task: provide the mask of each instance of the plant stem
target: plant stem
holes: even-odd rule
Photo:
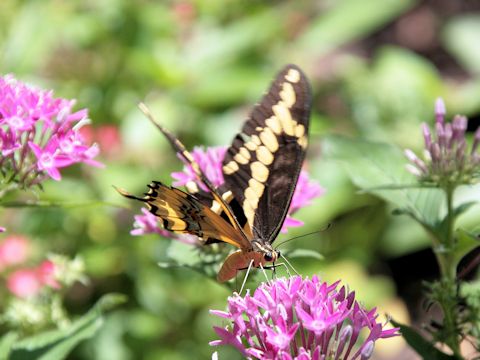
[[[453,196],[455,188],[451,184],[445,188],[447,207],[447,224],[445,250],[446,266],[445,273],[441,274],[443,278],[447,278],[450,282],[455,283],[456,277],[456,264],[454,260],[454,252],[456,244],[454,232],[454,226],[455,216],[453,206]]]
[[[450,347],[456,357],[461,358],[460,347],[460,334],[458,333],[457,318],[458,301],[456,279],[456,264],[454,255],[455,251],[456,241],[454,233],[454,227],[455,217],[453,205],[453,198],[455,187],[449,184],[444,189],[446,197],[447,207],[445,234],[441,239],[441,248],[435,252],[438,260],[441,274],[441,278],[440,282],[443,294],[439,302],[443,312],[444,318],[444,325],[446,336],[445,343]]]

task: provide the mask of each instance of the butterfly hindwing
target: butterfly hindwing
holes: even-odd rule
[[[229,222],[214,212],[207,206],[203,204],[195,197],[181,190],[174,187],[167,186],[159,182],[155,181],[149,184],[149,189],[144,198],[138,198],[126,193],[121,193],[125,196],[145,202],[150,212],[161,219],[164,228],[175,233],[184,234],[191,234],[203,239],[217,239],[224,242],[229,243],[243,250],[249,250],[251,246],[241,235],[243,235],[235,230]]]
[[[252,230],[254,238],[272,242],[279,232],[288,211],[304,158],[308,140],[309,115],[311,98],[309,84],[303,72],[296,65],[287,65],[276,77],[269,90],[255,107],[240,133],[236,136],[226,154],[223,164],[225,184],[233,193],[237,201],[241,204],[246,218]]]
[[[249,238],[251,238],[251,230],[245,216],[242,208],[238,201],[235,199],[231,190],[227,189],[225,185],[220,185],[216,190],[229,206],[230,209],[240,225]],[[190,182],[186,184],[186,190],[203,204],[218,215],[222,217],[225,221],[230,222],[230,219],[220,205],[213,197],[210,193],[203,190],[195,183]],[[205,244],[220,242],[220,240],[212,238],[204,238]]]

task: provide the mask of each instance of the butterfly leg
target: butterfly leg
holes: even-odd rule
[[[288,264],[292,270],[293,270],[296,275],[301,275],[298,272],[288,260],[282,255],[279,255],[282,257],[286,264]]]
[[[265,277],[268,284],[270,285],[271,283],[269,279],[268,278],[267,274],[266,274],[264,266],[260,263],[259,262],[259,266]]]
[[[272,275],[272,279],[275,274],[276,276],[276,268],[281,266],[285,267],[287,273],[290,278],[292,275],[289,270],[286,264],[282,262],[280,263],[274,264],[270,266],[264,268],[267,269],[272,269],[273,274]]]
[[[245,285],[250,271],[254,263],[254,260],[252,259],[249,264],[248,268],[243,281],[242,284],[239,294],[241,294]]]

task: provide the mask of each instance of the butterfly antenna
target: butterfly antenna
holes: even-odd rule
[[[190,153],[186,149],[182,143],[168,130],[156,121],[154,117],[147,106],[142,102],[137,105],[144,114],[152,123],[167,139],[176,152],[178,152],[184,162],[190,164],[194,161]]]
[[[185,147],[176,137],[165,128],[157,122],[148,108],[142,101],[137,105],[140,109],[153,124],[157,127],[170,143],[175,152],[179,154],[184,163],[190,165],[195,174],[200,181],[205,184],[214,198],[224,209],[231,222],[240,232],[246,241],[248,242],[248,238],[239,223],[233,212],[228,204],[217,191],[215,187],[208,179],[194,159],[190,152]]]
[[[293,240],[307,236],[317,233],[319,233],[327,230],[331,227],[331,223],[329,223],[326,227],[315,231],[297,236],[286,240],[278,244],[275,249],[277,249],[284,244]]]
[[[144,198],[138,197],[133,195],[129,193],[125,190],[117,187],[113,185],[112,185],[117,192],[121,195],[127,198],[128,198],[144,202],[148,201]]]

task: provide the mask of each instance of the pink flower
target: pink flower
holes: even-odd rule
[[[31,149],[37,158],[37,166],[39,170],[43,170],[53,179],[58,181],[62,179],[59,170],[57,169],[68,166],[72,164],[72,159],[65,154],[61,154],[57,151],[58,143],[57,138],[52,138],[50,142],[42,150],[39,146],[32,142],[28,143]]]
[[[56,268],[53,262],[49,260],[45,260],[38,266],[37,270],[37,275],[39,280],[42,285],[45,285],[54,289],[60,289],[61,286],[56,277]]]
[[[25,298],[36,296],[40,292],[42,285],[37,275],[36,270],[32,269],[21,269],[23,270],[18,270],[9,275],[7,279],[7,287],[11,293],[18,297]]]
[[[199,165],[201,169],[214,186],[218,187],[224,183],[222,164],[226,151],[226,147],[210,147],[205,150],[201,147],[195,147],[191,153],[194,159]],[[190,166],[185,166],[183,172],[175,172],[170,175],[177,181],[172,184],[175,186],[184,186],[190,181],[196,182],[205,191],[209,191],[201,182],[197,181],[197,178]]]
[[[387,329],[376,320],[377,314],[375,309],[367,310],[355,301],[355,293],[346,291],[345,287],[338,288],[339,282],[332,284],[323,283],[315,275],[311,280],[296,276],[273,280],[271,284],[261,284],[252,297],[247,293],[244,298],[236,294],[228,298],[228,311],[211,310],[211,313],[224,319],[232,324],[225,327],[213,327],[220,339],[211,342],[211,346],[228,345],[234,346],[245,357],[261,359],[288,359],[305,360],[331,358],[336,359],[369,359],[373,352],[374,344],[377,340],[399,335],[397,328]],[[359,338],[361,332],[363,341]]]
[[[287,227],[298,227],[303,225],[303,222],[292,217],[295,212],[304,207],[310,205],[313,199],[324,194],[325,190],[317,183],[309,179],[307,171],[302,170],[300,174],[292,200],[289,212],[282,228],[282,232],[287,232]],[[193,157],[212,184],[217,187],[224,183],[222,164],[226,151],[226,147],[210,147],[205,150],[200,147],[195,147],[191,153]],[[197,178],[190,166],[185,166],[182,172],[175,172],[170,175],[176,180],[173,184],[175,186],[183,186],[192,181],[197,183],[204,191],[209,191]],[[146,233],[158,232],[163,236],[172,237],[172,234],[160,228],[158,230],[152,230],[159,226],[158,221],[154,221],[154,217],[148,221],[145,219],[145,226],[140,224],[138,216],[135,216],[135,227],[150,230],[146,232],[136,229],[132,231],[132,235],[138,235]]]
[[[53,92],[41,90],[30,86],[18,81],[11,75],[0,77],[0,151],[2,155],[0,165],[7,176],[18,182],[20,186],[26,187],[38,184],[49,176],[55,180],[61,180],[59,169],[80,162],[95,166],[101,165],[92,159],[99,153],[96,146],[88,146],[78,131],[87,121],[87,110],[83,109],[76,112],[71,112],[76,101],[53,97]]]
[[[30,252],[30,244],[28,240],[24,237],[16,235],[11,235],[3,240],[3,241],[0,245],[0,268],[7,267],[13,265],[20,264],[26,261]]]

